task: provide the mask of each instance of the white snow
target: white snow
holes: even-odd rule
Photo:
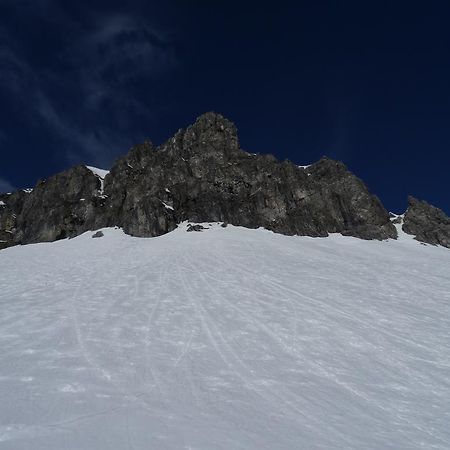
[[[94,167],[90,166],[86,166],[90,171],[100,179],[101,185],[100,189],[99,190],[99,197],[103,198],[107,198],[107,197],[104,193],[104,180],[106,176],[109,172],[108,170],[101,169]]]
[[[104,179],[109,172],[109,170],[102,169],[90,166],[86,166],[90,171],[99,177],[99,178]]]
[[[160,200],[164,207],[167,209],[174,211],[174,208],[168,204]]]
[[[310,167],[312,165],[298,165],[297,167],[299,168],[306,169]]]
[[[7,205],[4,203],[4,202],[0,200],[0,207],[3,207]]]
[[[400,214],[392,213],[394,212],[389,212],[389,213],[391,216],[391,221],[399,218],[403,220],[405,214],[404,213]]]
[[[70,240],[8,248],[0,253],[0,448],[17,450],[222,449],[450,449],[450,250],[439,247],[424,246],[402,233],[398,241],[376,242],[335,235],[322,239],[276,235],[267,231],[212,225],[207,231],[187,233],[185,223],[172,233],[154,239],[132,238],[117,229],[104,229],[104,238],[91,239],[92,232]]]

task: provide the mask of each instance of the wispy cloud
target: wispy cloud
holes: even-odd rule
[[[15,190],[15,188],[9,181],[5,179],[0,177],[0,193],[4,193],[11,192]]]
[[[123,152],[125,151],[126,139],[116,131],[108,128],[104,129],[82,128],[76,123],[71,123],[70,115],[64,117],[60,115],[48,96],[38,93],[37,97],[36,110],[40,116],[56,135],[60,137],[62,141],[66,143],[65,153],[69,163],[74,164],[80,162],[80,157],[88,157],[89,161],[100,166],[108,165],[111,155],[117,148]]]
[[[79,41],[72,48],[68,48],[64,58],[69,60],[78,76],[81,88],[85,94],[84,99],[85,106],[94,109],[99,108],[104,100],[110,100],[118,106],[122,105],[133,108],[143,108],[135,98],[131,98],[125,87],[138,80],[153,80],[175,66],[176,62],[172,51],[162,35],[145,23],[134,17],[127,15],[111,15],[98,20],[94,29],[87,31]]]
[[[106,165],[117,155],[124,152],[128,143],[127,136],[140,133],[135,129],[136,117],[150,121],[152,116],[149,106],[141,97],[136,89],[139,84],[151,84],[177,65],[171,45],[161,32],[136,16],[115,14],[100,16],[89,15],[82,24],[67,16],[65,22],[69,24],[75,39],[62,44],[50,65],[37,69],[34,62],[16,45],[13,32],[0,28],[0,80],[2,85],[32,119],[37,118],[60,143],[69,162],[76,163],[85,160],[91,164]]]

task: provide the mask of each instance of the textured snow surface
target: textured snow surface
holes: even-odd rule
[[[450,449],[450,250],[420,244],[402,234],[399,241],[370,242],[339,236],[322,239],[280,236],[264,230],[214,226],[200,233],[187,233],[185,225],[162,237],[150,239],[132,238],[115,229],[104,229],[105,237],[93,240],[90,232],[71,240],[9,248],[0,252],[0,449],[46,450],[185,449]]]

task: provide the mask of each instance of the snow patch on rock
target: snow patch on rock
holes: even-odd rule
[[[107,197],[103,195],[104,193],[104,181],[105,177],[109,174],[109,170],[102,169],[90,166],[86,166],[87,170],[88,169],[95,175],[99,178],[101,183],[101,187],[99,191],[99,193],[102,198],[106,198]]]

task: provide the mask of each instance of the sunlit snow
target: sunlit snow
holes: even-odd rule
[[[173,211],[175,209],[170,205],[169,205],[166,203],[162,201],[161,202],[165,208]]]
[[[110,171],[106,170],[90,166],[86,166],[89,170],[102,179],[104,179],[109,172]]]
[[[94,167],[90,166],[86,166],[86,168],[90,170],[93,174],[97,176],[100,180],[101,185],[99,191],[99,195],[102,197],[107,197],[103,195],[104,191],[104,180],[106,176],[109,172],[108,170],[101,169]]]
[[[92,239],[92,232],[70,240],[15,247],[0,251],[0,448],[28,450],[127,449],[448,449],[450,444],[450,250],[421,244],[402,234],[399,241],[375,242],[333,235],[328,238],[288,237],[267,232],[214,224],[202,232],[187,233],[185,223],[175,231],[155,239],[132,238],[115,229],[104,229],[104,238]]]

